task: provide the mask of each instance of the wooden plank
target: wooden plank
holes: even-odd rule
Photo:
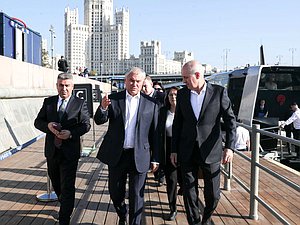
[[[41,224],[48,225],[55,225],[53,214],[58,212],[58,202],[48,203],[37,202],[35,198],[37,193],[38,194],[46,191],[46,166],[43,151],[44,140],[42,139],[18,153],[0,162],[0,225],[30,224],[37,225]],[[100,168],[100,164],[98,160],[94,158],[96,152],[90,157],[84,158],[80,160],[76,182],[76,197],[75,208],[72,220],[76,224],[88,224],[103,225],[118,224],[118,217],[112,204],[109,196],[108,187],[108,175],[107,166]],[[249,194],[238,185],[233,179],[231,183],[232,190],[228,191],[222,190],[220,202],[215,212],[212,217],[214,224],[280,224],[280,222],[263,207],[259,204],[259,220],[255,221],[249,218]],[[291,224],[297,224],[300,219],[300,194],[260,170],[259,196],[267,202],[279,212],[286,217]],[[146,180],[145,195],[145,207],[143,217],[143,224],[177,224],[183,225],[188,224],[186,218],[182,196],[178,196],[177,208],[178,213],[175,221],[168,221],[164,220],[164,215],[169,215],[169,209],[166,191],[166,186],[157,187],[151,172]],[[250,184],[250,164],[236,155],[233,167],[234,174],[239,177],[248,185]],[[260,162],[298,184],[300,183],[299,174],[295,173],[269,161],[261,159]],[[199,181],[199,194],[202,205],[204,201],[203,192],[203,181]],[[107,126],[100,126],[97,129],[97,137],[101,136],[106,130]],[[91,145],[93,142],[91,132],[84,140],[85,145]]]

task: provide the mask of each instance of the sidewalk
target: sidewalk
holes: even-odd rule
[[[46,203],[37,201],[36,196],[46,192],[46,162],[43,151],[44,139],[40,140],[10,157],[0,161],[0,225],[54,225],[55,221],[53,217],[54,213],[58,211],[57,202],[52,202]],[[108,173],[107,166],[101,163],[95,158],[96,150],[88,157],[82,157],[79,163],[76,184],[76,202],[71,224],[92,225],[110,225],[118,223],[118,218],[110,199],[108,189]],[[249,212],[249,194],[244,190],[234,181],[231,182],[232,191],[222,191],[221,199],[216,211],[213,216],[214,224],[259,224],[263,225],[268,224],[282,224],[259,204],[259,220],[255,221],[248,218]],[[299,224],[300,218],[300,193],[296,192],[279,182],[272,179],[263,172],[260,172],[260,196],[273,207],[286,217],[291,224]],[[186,225],[187,223],[183,203],[183,199],[179,195],[177,204],[178,210],[178,215],[175,221],[166,221],[162,218],[169,213],[166,190],[165,186],[157,187],[152,174],[149,172],[145,190],[145,210],[143,224],[151,224],[155,225],[166,224],[171,224]],[[250,164],[242,160],[236,154],[234,162],[233,171],[235,175],[240,177],[245,183],[249,183]],[[296,183],[300,185],[300,176],[274,164],[262,159],[261,161],[264,165],[268,165],[271,169],[278,172],[292,180]],[[106,124],[99,126],[95,126],[96,130],[96,140],[100,139],[97,145],[101,143],[101,139],[107,128]],[[85,147],[91,147],[93,144],[93,138],[92,131],[84,137],[83,142]],[[200,185],[200,199],[203,203],[203,184],[201,180]]]

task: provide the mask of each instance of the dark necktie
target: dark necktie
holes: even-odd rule
[[[60,122],[62,118],[65,110],[67,101],[66,100],[62,100],[62,101],[59,107],[58,112],[58,116]],[[55,136],[54,141],[54,143],[55,147],[59,149],[60,148],[62,144],[62,140]],[[56,128],[59,132],[61,129],[61,125],[59,124],[58,123]]]
[[[59,107],[58,112],[58,116],[60,122],[62,118],[65,111],[67,101],[66,100],[62,100],[62,101]]]

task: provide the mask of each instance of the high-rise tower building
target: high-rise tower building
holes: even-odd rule
[[[71,73],[78,71],[81,67],[82,71],[85,67],[90,67],[90,27],[85,25],[80,25],[78,15],[78,9],[71,10],[67,7],[65,10],[65,57],[69,65],[69,69]]]
[[[85,62],[85,66],[99,74],[113,74],[125,72],[124,70],[122,62],[129,58],[129,11],[124,9],[113,11],[113,0],[84,0],[84,25],[78,25],[78,9],[72,10],[66,8],[65,19],[65,50],[71,64],[75,68],[81,66],[81,58],[84,58]],[[81,57],[75,54],[76,50],[81,50]],[[85,48],[81,47],[81,44],[85,44]],[[78,39],[81,34],[82,36],[81,40]],[[75,35],[77,43],[73,43],[75,40]],[[85,33],[86,30],[89,34]]]

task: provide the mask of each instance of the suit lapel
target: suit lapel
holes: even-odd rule
[[[145,110],[145,106],[146,102],[145,99],[142,95],[141,93],[140,98],[137,114],[137,123],[136,123],[137,125],[140,121],[142,113],[140,113],[144,108]]]
[[[211,84],[207,83],[207,88],[204,98],[202,106],[198,120],[199,121],[203,115],[206,108],[209,103],[211,98],[213,94],[213,88]]]
[[[196,122],[197,120],[197,119],[195,115],[192,107],[190,98],[191,96],[191,92],[190,90],[186,88],[185,97],[184,95],[183,99],[187,99],[186,104],[187,102],[186,108],[188,111],[188,113],[192,115],[192,119],[193,117]]]
[[[53,115],[54,119],[54,121],[59,121],[58,114],[58,110],[57,106],[58,102],[58,95],[54,98],[53,99],[52,105],[51,108],[51,112],[52,110],[54,111],[50,114]]]
[[[70,115],[69,114],[72,110],[72,106],[74,105],[73,102],[75,100],[73,95],[72,95],[69,100],[66,107],[62,117],[61,120],[62,121],[65,119],[66,115]]]
[[[125,127],[126,119],[126,91],[123,91],[121,94],[120,92],[121,96],[118,102],[119,102],[119,106],[122,113],[124,127]]]

